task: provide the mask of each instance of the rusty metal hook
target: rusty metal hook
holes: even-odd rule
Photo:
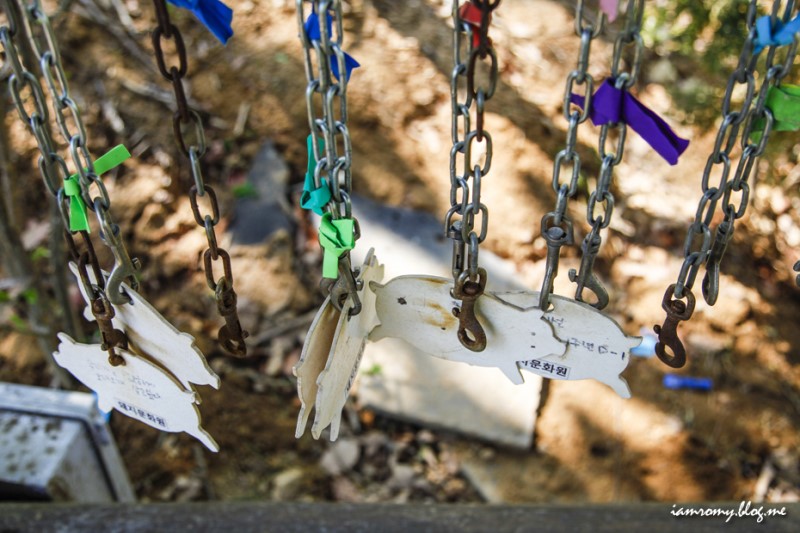
[[[113,307],[102,291],[96,291],[96,296],[91,299],[91,311],[98,325],[101,336],[101,349],[108,352],[109,356],[109,363],[113,366],[118,366],[126,364],[124,358],[116,352],[116,348],[128,349],[128,339],[124,332],[118,329],[114,328],[112,321],[116,314]]]
[[[131,259],[119,235],[120,231],[118,225],[111,222],[108,212],[103,208],[98,197],[95,201],[95,209],[101,228],[101,238],[110,249],[114,258],[114,265],[106,283],[106,293],[110,302],[115,305],[122,305],[130,303],[130,299],[122,289],[121,284],[127,280],[132,290],[138,290],[138,282],[135,275],[141,266],[137,258]]]
[[[655,325],[654,330],[660,339],[655,348],[656,354],[661,361],[672,368],[682,368],[686,362],[686,351],[677,334],[677,329],[680,322],[690,319],[694,311],[696,300],[691,290],[685,289],[686,302],[672,299],[676,285],[672,284],[668,288],[662,302],[662,308],[666,311],[667,315],[663,325]],[[669,355],[666,351],[668,346],[674,355]]]
[[[458,339],[465,348],[475,352],[483,351],[487,345],[486,334],[475,313],[475,305],[477,300],[484,292],[487,275],[485,269],[479,267],[477,281],[469,280],[467,271],[463,272],[456,283],[453,292],[453,297],[462,301],[461,308],[453,308],[452,312],[459,320]]]
[[[336,280],[323,280],[320,285],[322,291],[327,290],[330,295],[330,303],[339,311],[341,311],[348,297],[352,298],[352,306],[349,313],[350,316],[356,316],[362,311],[362,304],[358,296],[358,292],[361,288],[357,279],[358,273],[353,271],[349,254],[343,254],[339,259],[338,266],[339,274]]]
[[[558,268],[560,256],[560,250],[562,246],[573,244],[573,226],[571,221],[564,217],[561,222],[564,226],[563,228],[559,225],[551,225],[555,220],[556,216],[549,212],[542,219],[541,225],[542,231],[542,235],[547,244],[546,270],[540,294],[539,308],[544,311],[548,310],[550,306],[550,297],[553,291],[554,285],[554,281],[558,273]]]
[[[240,357],[246,356],[247,352],[247,347],[244,341],[250,334],[242,328],[239,319],[237,309],[237,296],[235,292],[228,282],[227,278],[222,277],[217,284],[215,296],[219,313],[225,321],[225,325],[220,328],[218,332],[218,339],[223,348],[233,355]]]
[[[720,264],[725,253],[728,245],[733,235],[733,225],[726,219],[718,225],[714,240],[706,263],[706,272],[702,284],[702,291],[705,301],[712,306],[716,303],[719,294],[720,282]]]
[[[575,298],[578,301],[586,303],[583,294],[584,290],[588,290],[595,294],[597,302],[588,304],[597,309],[602,310],[609,304],[609,294],[593,271],[594,265],[602,240],[598,234],[590,240],[584,240],[582,244],[582,258],[579,272],[574,269],[569,270],[568,274],[571,281],[577,283]]]

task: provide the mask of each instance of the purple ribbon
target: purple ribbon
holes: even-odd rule
[[[321,34],[318,13],[311,13],[305,23],[304,28],[307,36],[310,41],[321,41]],[[361,65],[352,57],[349,54],[342,52],[344,54],[346,75],[346,81],[349,81],[352,71]],[[335,54],[330,56],[331,72],[336,79],[340,81],[338,60]],[[327,14],[326,19],[327,31],[329,38],[332,34],[332,18],[330,14]]]
[[[190,10],[214,35],[222,44],[226,44],[228,40],[233,34],[231,26],[233,15],[233,10],[219,0],[167,0],[171,3],[178,7]]]
[[[608,77],[593,95],[590,116],[593,123],[598,126],[609,123],[624,122],[640,135],[659,155],[672,165],[677,164],[679,156],[685,151],[689,144],[688,140],[678,137],[665,121],[654,112],[645,106],[628,92],[615,87],[615,79]],[[585,97],[573,93],[570,101],[583,109]]]

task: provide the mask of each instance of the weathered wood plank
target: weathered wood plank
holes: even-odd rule
[[[565,506],[560,505],[508,506],[471,505],[420,505],[301,503],[204,502],[179,504],[115,505],[26,504],[10,503],[0,504],[0,533],[101,531],[114,532],[189,531],[196,533],[207,531],[235,531],[239,533],[254,531],[303,532],[315,531],[380,532],[454,531],[465,532],[501,531],[640,532],[655,533],[679,530],[697,532],[749,532],[760,526],[771,532],[800,532],[800,504],[773,504],[764,506],[763,510],[784,508],[786,516],[770,516],[759,524],[755,514],[742,517],[733,516],[726,524],[726,516],[677,517],[670,514],[679,508],[708,508],[737,511],[739,504],[647,504]],[[751,514],[762,505],[754,503],[749,510]]]

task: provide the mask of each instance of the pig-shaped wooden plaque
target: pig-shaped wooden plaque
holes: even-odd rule
[[[108,360],[108,354],[100,346],[78,343],[61,332],[58,336],[61,342],[54,356],[56,362],[97,394],[99,408],[106,412],[112,409],[165,432],[185,432],[196,438],[212,451],[217,452],[219,448],[216,442],[201,426],[200,415],[196,405],[196,393],[182,388],[169,374],[149,361],[119,348],[117,352],[124,360],[125,364],[113,367]]]
[[[171,324],[139,294],[123,283],[123,287],[131,302],[121,305],[113,305],[115,316],[112,320],[114,327],[124,332],[133,348],[137,351],[155,360],[176,377],[186,388],[190,388],[190,384],[209,385],[218,389],[220,384],[220,378],[209,366],[204,355],[194,344],[194,337],[178,330]],[[88,306],[84,309],[84,317],[90,321],[94,321],[89,304],[89,296],[85,294],[83,284],[77,283]],[[78,276],[76,266],[72,262],[70,266],[74,275]],[[90,269],[89,275],[92,282],[96,282]]]

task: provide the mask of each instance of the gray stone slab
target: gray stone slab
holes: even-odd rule
[[[132,488],[117,448],[105,422],[95,405],[94,397],[90,394],[60,391],[20,385],[0,383],[0,499],[39,500],[104,503],[117,501],[130,502],[135,500]]]
[[[256,244],[263,242],[275,232],[281,229],[290,230],[292,226],[291,217],[291,210],[286,198],[286,193],[289,176],[289,168],[272,143],[267,142],[262,146],[253,161],[247,176],[247,182],[255,193],[254,197],[237,198],[235,205],[235,213],[229,229],[234,243],[243,245]]]
[[[543,378],[526,372],[524,385],[513,385],[498,369],[477,367],[431,357],[396,339],[385,339],[374,343],[368,343],[363,357],[357,393],[360,404],[385,414],[424,425],[455,431],[511,447],[528,448],[532,443]],[[369,248],[375,248],[376,257],[385,265],[385,281],[401,275],[420,274],[450,277],[452,245],[443,236],[443,222],[430,214],[399,208],[388,207],[356,196],[353,200],[354,213],[361,225],[362,236],[353,252],[353,264],[360,264]],[[516,278],[514,266],[486,250],[481,250],[480,263],[488,272],[488,288],[497,291],[527,288]]]

